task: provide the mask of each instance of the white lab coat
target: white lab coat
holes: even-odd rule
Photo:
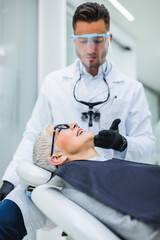
[[[154,138],[152,134],[150,119],[151,116],[145,96],[142,84],[135,80],[130,79],[121,73],[119,71],[112,63],[108,62],[108,69],[106,73],[106,79],[109,85],[110,91],[110,97],[106,104],[94,108],[99,109],[101,116],[99,123],[94,122],[93,126],[90,130],[96,133],[100,130],[109,128],[114,119],[120,118],[121,122],[119,126],[120,133],[126,137],[128,142],[128,146],[126,150],[121,153],[117,151],[108,150],[97,148],[97,150],[101,155],[105,155],[109,158],[115,157],[130,160],[134,160],[138,159],[143,155],[151,155],[154,149]],[[19,178],[16,172],[16,167],[19,162],[23,160],[32,161],[32,152],[35,139],[40,130],[45,126],[49,124],[67,123],[75,121],[84,129],[88,129],[88,121],[82,121],[81,116],[82,112],[88,111],[88,107],[76,101],[73,96],[73,88],[79,77],[79,60],[76,60],[72,65],[61,70],[49,74],[43,82],[38,99],[30,119],[27,124],[26,130],[24,133],[23,138],[14,156],[3,177],[3,179],[13,183],[15,185],[19,183]],[[18,186],[6,197],[14,201],[15,201],[22,211],[27,231],[30,232],[43,226],[49,224],[48,220],[43,216],[30,200],[25,195],[24,191]],[[79,96],[82,100],[98,101],[106,98],[108,92],[101,73],[97,78],[98,79],[97,92],[95,95],[95,89],[91,89],[90,86],[84,87]],[[90,81],[96,80],[96,77],[92,78],[90,75]],[[91,86],[95,88],[95,86],[91,84]]]
[[[151,116],[145,96],[143,87],[141,83],[135,80],[129,78],[123,74],[110,62],[108,62],[108,69],[106,73],[106,79],[109,85],[110,91],[110,97],[106,104],[94,107],[100,110],[101,116],[99,123],[93,122],[93,127],[88,130],[92,131],[96,133],[100,130],[109,128],[114,119],[120,118],[121,122],[119,126],[119,133],[127,138],[128,145],[127,149],[121,153],[117,151],[96,148],[100,155],[104,155],[111,159],[113,157],[130,160],[138,160],[143,156],[148,156],[152,154],[154,150],[154,138],[152,134],[151,122],[150,121]],[[26,130],[24,133],[23,138],[16,152],[2,179],[14,183],[12,184],[17,185],[19,181],[16,171],[16,167],[19,162],[23,160],[32,161],[32,150],[35,139],[40,130],[45,126],[49,124],[69,123],[75,121],[84,129],[88,129],[88,121],[82,121],[81,116],[82,112],[88,111],[88,106],[78,103],[73,96],[73,88],[79,76],[79,60],[76,60],[73,64],[61,70],[52,73],[47,76],[43,82],[38,99],[30,119],[27,124]],[[106,98],[108,91],[103,79],[102,73],[98,79],[98,81],[102,83],[97,87],[97,93],[92,97],[92,89],[89,88],[89,85],[81,91],[81,100],[86,100],[88,95],[88,101],[98,101]],[[93,79],[90,75],[90,82]]]

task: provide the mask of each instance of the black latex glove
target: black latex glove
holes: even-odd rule
[[[119,131],[118,126],[121,121],[120,119],[115,119],[112,123],[111,128],[110,126],[109,130],[101,130],[96,136],[95,134],[94,140],[94,144],[95,146],[107,149],[113,149],[121,152],[125,150],[127,146],[127,141],[123,136],[119,134]]]
[[[14,185],[11,183],[7,181],[3,181],[2,187],[0,189],[0,201],[1,201],[14,189]]]

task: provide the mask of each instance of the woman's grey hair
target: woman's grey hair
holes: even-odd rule
[[[50,154],[51,150],[52,138],[46,131],[46,126],[38,135],[36,140],[34,144],[33,151],[33,160],[34,164],[49,171],[53,171],[57,168],[51,164],[50,161]],[[54,144],[54,152],[59,150]]]

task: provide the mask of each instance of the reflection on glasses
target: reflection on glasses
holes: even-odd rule
[[[71,37],[72,39],[76,39],[77,43],[81,44],[82,45],[88,45],[90,41],[92,45],[95,44],[95,45],[99,45],[105,42],[107,38],[111,37],[110,36],[110,33],[108,32],[104,34],[90,34],[76,35],[72,35]]]
[[[60,125],[56,125],[54,128],[52,140],[51,151],[50,156],[54,155],[53,154],[54,148],[54,142],[56,129],[58,129],[59,132],[62,130],[70,128],[71,127],[67,124],[58,124]]]

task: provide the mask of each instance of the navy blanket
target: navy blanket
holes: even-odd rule
[[[160,166],[140,163],[137,163],[124,160],[114,159],[110,160],[101,162],[102,161],[97,161],[85,160],[75,161],[67,163],[54,171],[54,175],[55,174],[63,178],[67,182],[77,189],[93,197],[101,202],[110,206],[120,211],[154,226],[160,228]]]

